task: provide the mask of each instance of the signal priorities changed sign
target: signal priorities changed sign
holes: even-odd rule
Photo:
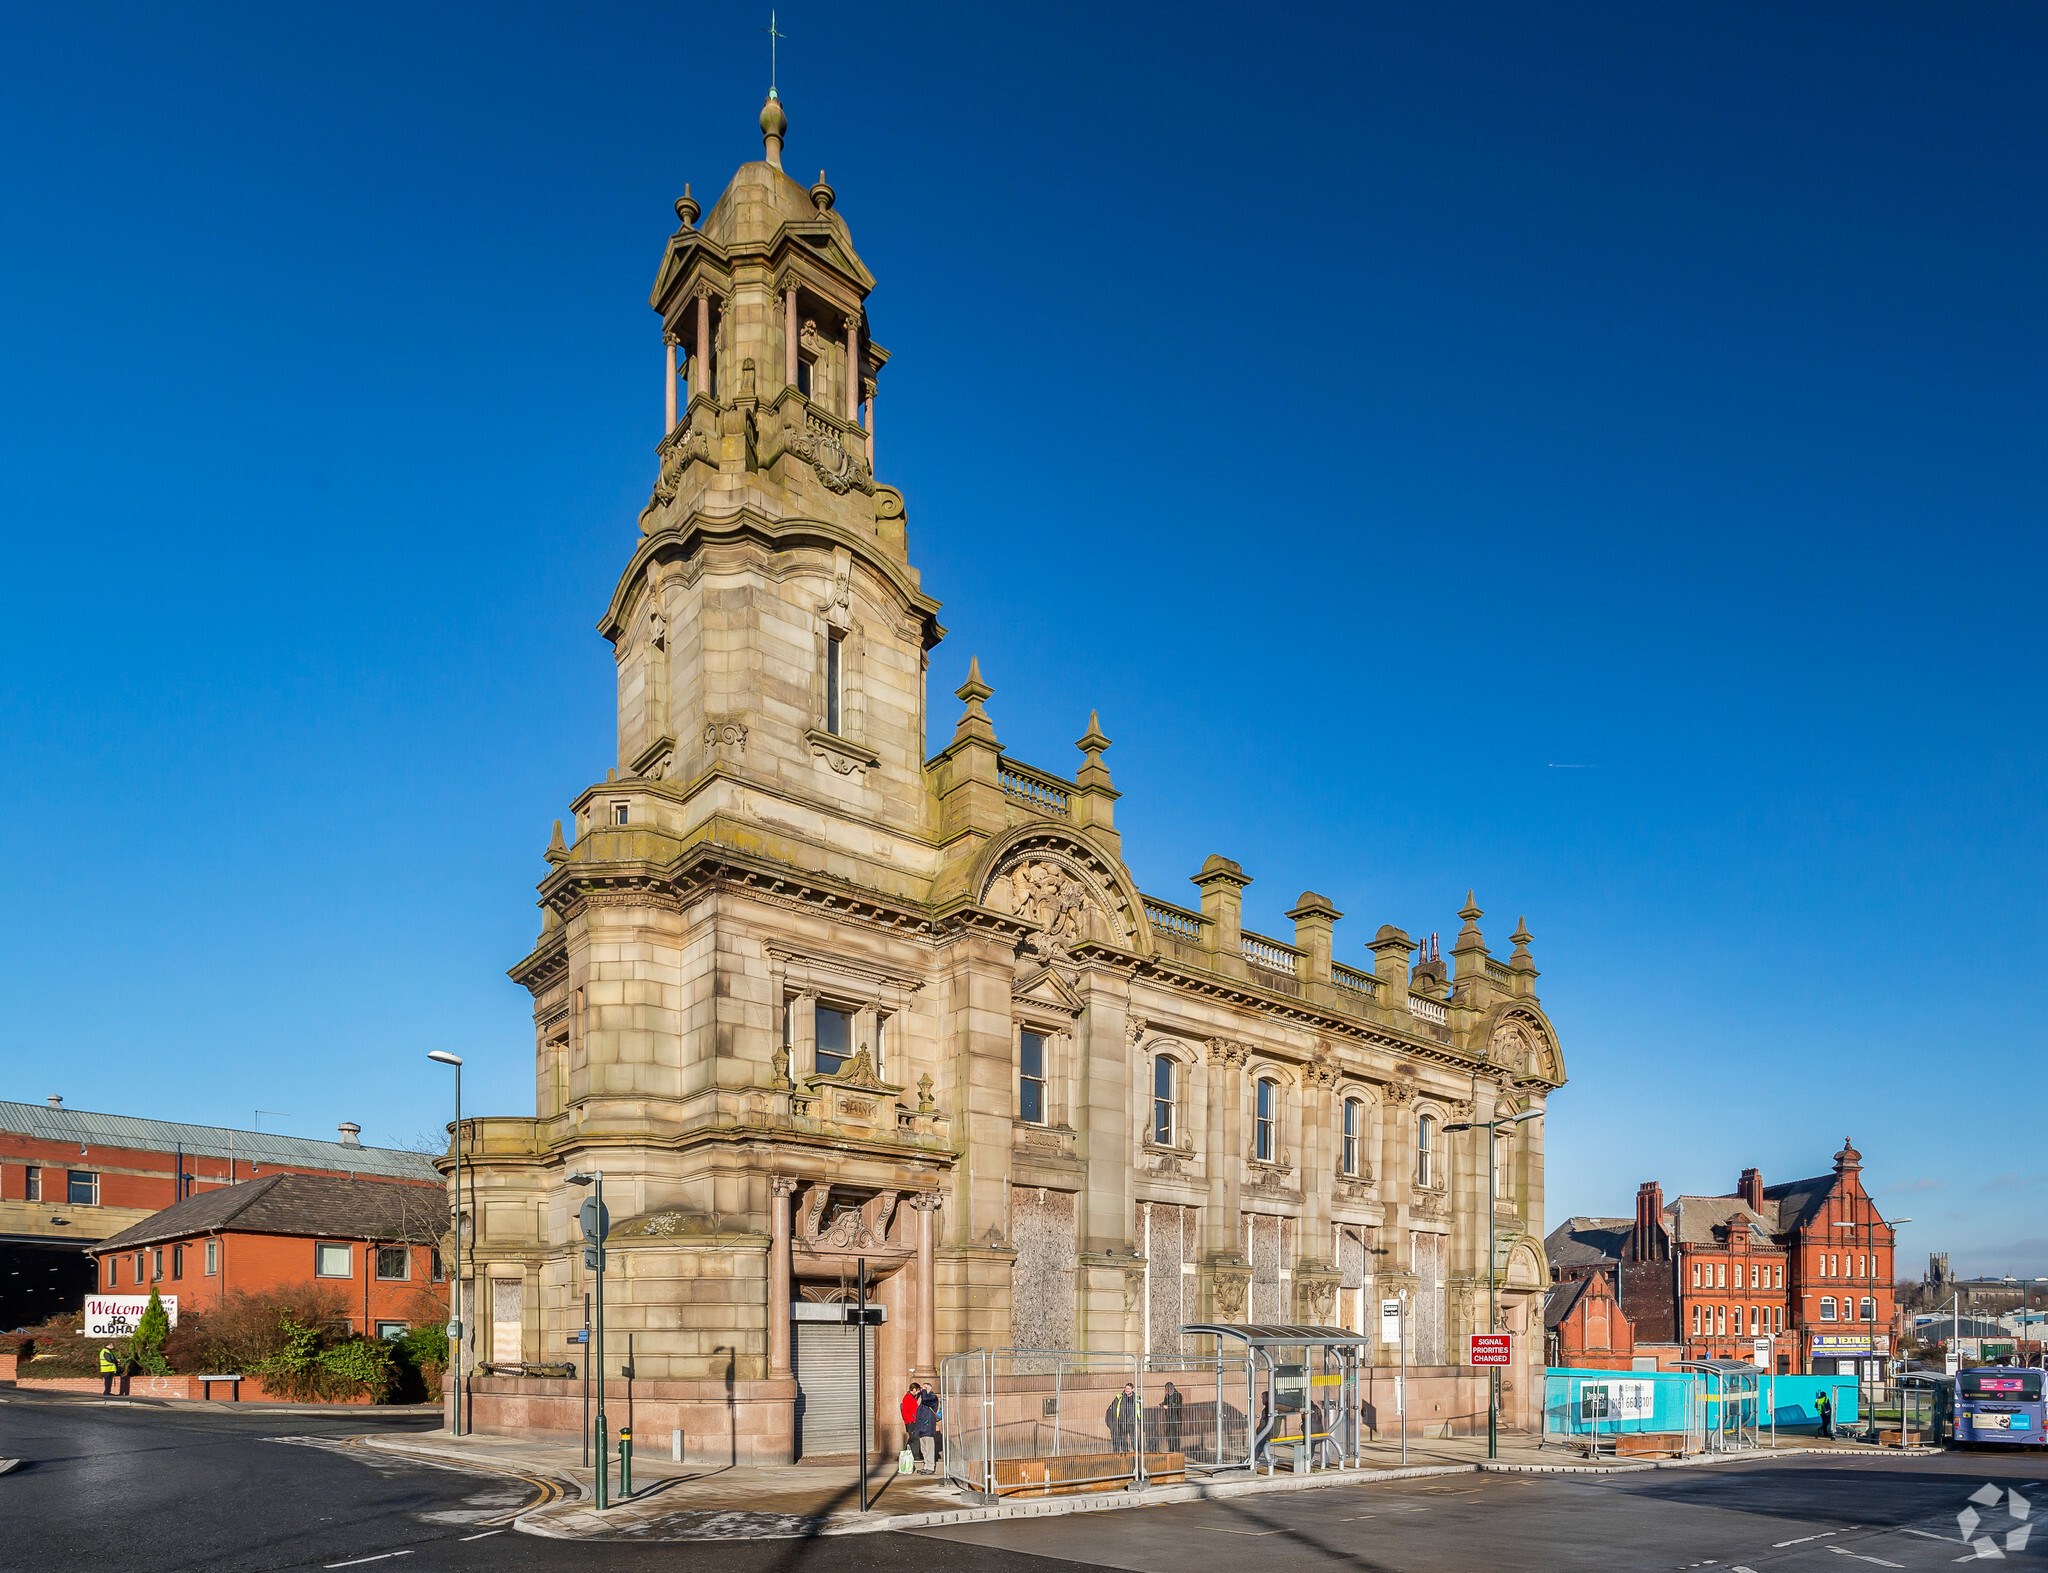
[[[1470,1339],[1469,1364],[1476,1366],[1511,1366],[1512,1334],[1471,1334]]]

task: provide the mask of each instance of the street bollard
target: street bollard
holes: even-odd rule
[[[631,1475],[632,1434],[629,1427],[622,1427],[619,1434],[620,1442],[620,1500],[629,1499],[632,1493]]]

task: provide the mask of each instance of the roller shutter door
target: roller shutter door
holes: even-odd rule
[[[801,1458],[855,1453],[859,1448],[857,1425],[858,1379],[857,1328],[835,1324],[798,1322],[792,1327],[795,1373],[799,1391],[797,1452]],[[868,1417],[869,1445],[872,1450],[875,1418],[871,1407]],[[875,1352],[871,1334],[868,1352],[871,1377]]]

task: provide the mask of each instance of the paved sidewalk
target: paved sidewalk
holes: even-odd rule
[[[1596,1461],[1516,1435],[1501,1438],[1499,1460],[1488,1461],[1484,1437],[1411,1441],[1404,1468],[1398,1443],[1369,1445],[1361,1469],[1252,1477],[1239,1474],[1198,1483],[1050,1498],[1016,1498],[995,1506],[976,1506],[940,1478],[897,1475],[893,1459],[871,1463],[869,1511],[860,1512],[854,1464],[706,1467],[635,1456],[633,1497],[596,1512],[592,1471],[583,1467],[578,1444],[475,1435],[459,1438],[442,1431],[366,1438],[368,1447],[527,1478],[544,1497],[515,1519],[520,1531],[552,1538],[675,1541],[811,1537],[1122,1509],[1490,1470],[1610,1474],[1679,1467],[1712,1467],[1815,1452],[1869,1455],[1897,1451],[1844,1442],[1789,1441],[1774,1450],[1667,1460],[1602,1458]]]

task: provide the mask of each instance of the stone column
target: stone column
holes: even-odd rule
[[[920,1194],[909,1201],[918,1214],[917,1271],[917,1325],[914,1352],[914,1374],[921,1379],[935,1379],[935,1340],[937,1289],[934,1271],[934,1213],[940,1204],[940,1194],[936,1191]]]
[[[862,379],[859,362],[859,343],[860,317],[858,313],[850,313],[846,319],[846,416],[849,421],[858,424],[859,410],[858,405]]]
[[[700,285],[697,295],[695,360],[696,365],[693,387],[695,392],[709,395],[712,391],[710,380],[711,355],[709,289]]]
[[[792,1276],[790,1198],[797,1185],[795,1178],[778,1175],[771,1178],[771,1248],[769,1266],[768,1317],[769,1375],[772,1380],[790,1376],[790,1304]]]
[[[665,413],[664,436],[673,431],[677,420],[677,356],[678,336],[672,333],[664,333],[665,353]]]
[[[877,383],[872,379],[867,379],[864,385],[866,396],[866,410],[867,456],[869,467],[872,473],[876,462],[875,418]]]
[[[785,380],[787,387],[796,388],[798,381],[799,338],[797,284],[795,278],[785,280]]]

